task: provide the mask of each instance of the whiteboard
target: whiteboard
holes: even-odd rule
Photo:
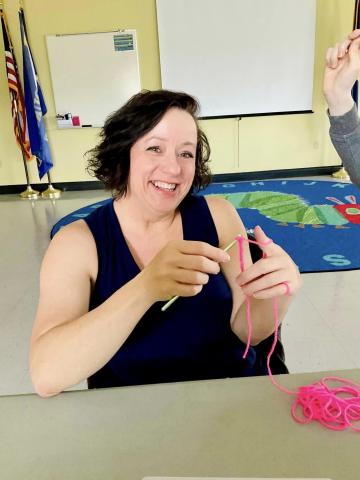
[[[115,32],[107,32],[83,34],[57,35],[46,36],[46,40],[58,125],[60,127],[73,127],[71,118],[78,117],[80,126],[102,127],[108,115],[122,106],[132,95],[141,90],[136,37],[136,30],[122,30]],[[61,121],[60,117],[66,116],[68,121]]]
[[[236,116],[278,112],[307,111],[312,109],[316,8],[316,0],[157,0],[157,16],[159,39],[162,88],[184,91],[195,96],[201,103],[201,116],[206,117]]]

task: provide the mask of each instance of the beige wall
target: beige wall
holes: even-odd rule
[[[352,27],[353,0],[317,0],[317,17],[313,107],[315,114],[245,118],[240,121],[236,119],[213,120],[202,122],[212,147],[212,168],[214,173],[300,168],[334,165],[341,163],[328,139],[328,122],[325,112],[325,105],[321,91],[323,60],[326,48],[347,33]],[[29,37],[48,108],[46,124],[55,167],[51,170],[53,182],[62,182],[92,180],[85,172],[84,152],[95,144],[99,129],[57,130],[55,123],[55,110],[45,43],[46,34],[106,31],[121,28],[133,28],[137,30],[142,88],[154,89],[160,87],[160,70],[156,23],[155,0],[63,0],[59,3],[52,0],[24,0],[24,8],[27,20]],[[14,138],[3,55],[1,46],[0,61],[0,185],[24,184],[25,178],[21,155]],[[3,0],[18,62],[21,69],[20,40],[17,14],[18,0]],[[31,182],[39,183],[36,166],[33,161],[29,164]],[[288,38],[283,40],[296,43],[296,39]]]

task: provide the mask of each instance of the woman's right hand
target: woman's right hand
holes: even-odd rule
[[[145,280],[147,292],[151,294],[154,301],[164,301],[168,300],[174,296],[181,296],[185,297],[197,295],[208,281],[210,274],[215,274],[219,273],[220,269],[219,263],[229,261],[230,257],[226,252],[205,242],[195,241],[180,240],[178,241],[170,241],[151,261],[142,271],[141,274]]]

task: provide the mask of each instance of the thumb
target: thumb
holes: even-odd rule
[[[256,241],[261,249],[265,254],[270,254],[273,249],[273,244],[274,246],[272,239],[267,236],[260,226],[256,226],[254,230],[255,237]]]

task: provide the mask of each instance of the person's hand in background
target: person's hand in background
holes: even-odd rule
[[[330,116],[339,116],[343,115],[351,109],[354,103],[351,93],[352,88],[360,73],[360,29],[356,29],[345,39],[341,42],[328,49],[326,55],[326,62],[323,87],[324,94],[329,107]]]

